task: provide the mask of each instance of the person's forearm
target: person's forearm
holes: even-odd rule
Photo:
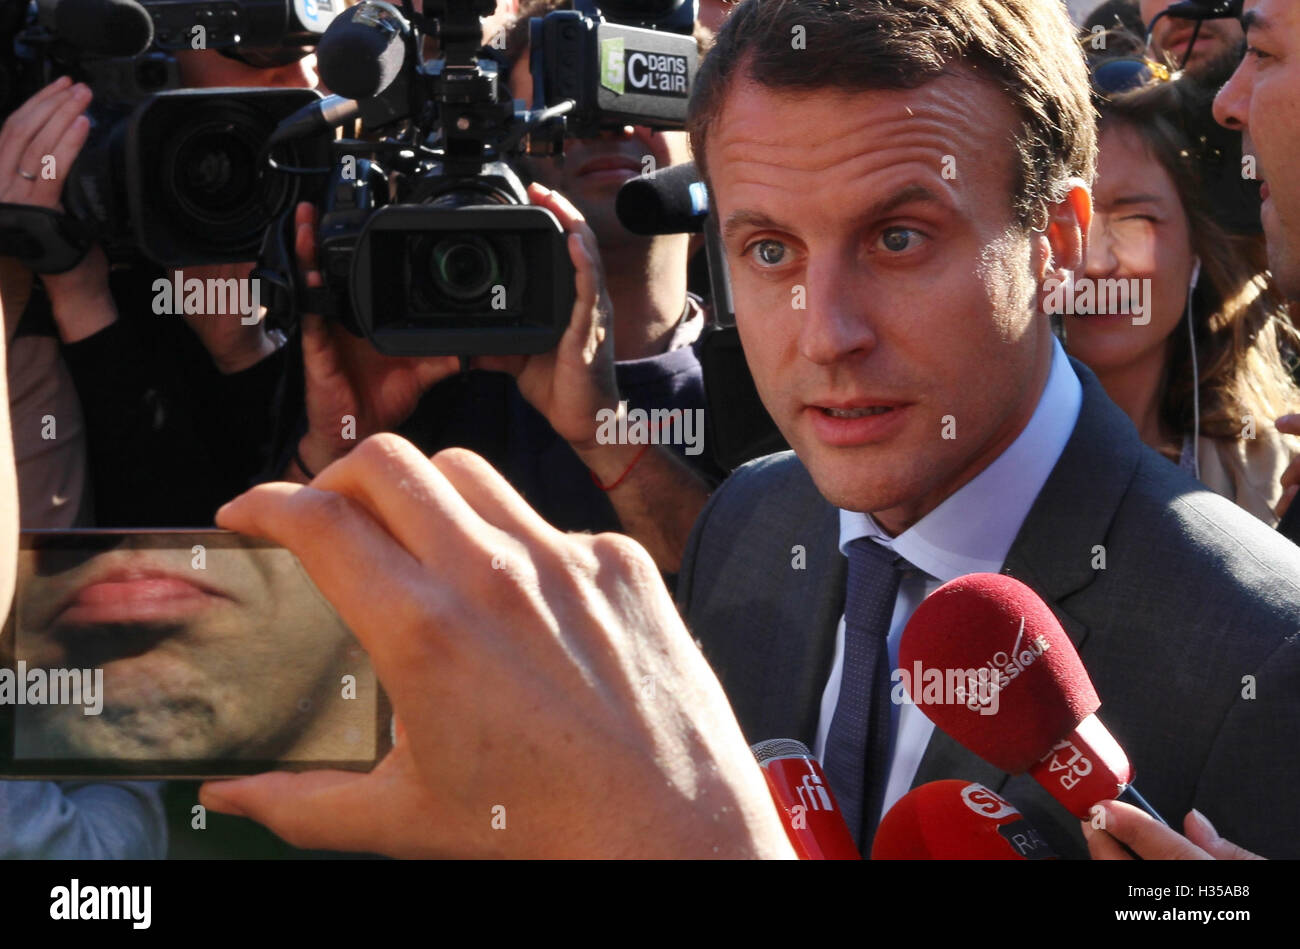
[[[114,324],[119,317],[114,299],[105,284],[102,293],[63,292],[49,291],[51,311],[63,344],[73,344],[86,339]]]
[[[662,571],[673,574],[679,569],[689,534],[710,493],[709,484],[665,446],[598,445],[576,451],[602,485],[610,486],[626,473],[626,477],[607,492],[625,532],[644,546]]]

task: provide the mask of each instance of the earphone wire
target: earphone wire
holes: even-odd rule
[[[1193,316],[1193,295],[1199,279],[1201,265],[1199,257],[1195,262],[1188,290],[1187,301],[1187,320],[1189,335],[1191,362],[1193,373],[1193,427],[1192,438],[1194,471],[1196,479],[1200,480],[1199,455],[1200,416],[1199,409],[1199,374]]]

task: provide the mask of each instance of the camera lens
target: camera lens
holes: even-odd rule
[[[220,216],[226,208],[251,201],[254,182],[253,164],[255,157],[239,138],[230,134],[207,132],[194,135],[181,146],[176,159],[174,184],[179,195],[195,211],[204,216]]]
[[[430,253],[429,267],[435,289],[455,300],[469,302],[487,295],[495,284],[500,283],[500,264],[496,251],[483,237],[469,235],[439,240]]]
[[[292,183],[284,176],[259,174],[259,151],[275,126],[266,113],[241,102],[207,102],[186,118],[182,118],[167,137],[157,167],[172,224],[179,232],[200,235],[207,246],[225,253],[246,253],[249,259],[255,255],[268,219],[276,216],[291,196]]]

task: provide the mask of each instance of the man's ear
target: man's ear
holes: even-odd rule
[[[1087,257],[1087,241],[1092,218],[1092,201],[1088,186],[1082,179],[1072,178],[1069,182],[1069,191],[1063,200],[1048,206],[1048,225],[1039,237],[1046,242],[1048,255],[1041,259],[1038,276],[1039,286],[1051,276],[1063,281],[1067,274],[1076,274],[1084,269]]]

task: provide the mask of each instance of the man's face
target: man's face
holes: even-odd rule
[[[678,131],[656,132],[642,126],[627,126],[620,130],[603,132],[597,139],[565,139],[563,162],[548,158],[524,159],[529,174],[546,187],[560,192],[576,206],[593,230],[599,243],[605,247],[644,238],[636,238],[621,225],[615,212],[615,199],[622,184],[631,178],[690,160],[687,133]],[[533,88],[528,64],[529,52],[526,48],[510,69],[509,84],[512,97],[532,104]]]
[[[182,81],[187,88],[224,88],[228,87],[247,88],[269,87],[282,88],[315,88],[319,83],[315,54],[310,54],[299,60],[274,68],[258,68],[222,55],[214,50],[180,50],[176,54]]]
[[[1204,21],[1186,67],[1191,73],[1198,74],[1220,59],[1237,55],[1242,39],[1242,31],[1238,21],[1228,18]],[[1182,64],[1195,29],[1196,21],[1168,16],[1157,22],[1152,38],[1152,45],[1157,53],[1170,55],[1176,65]],[[1160,12],[1173,5],[1176,0],[1142,0],[1140,7],[1144,24],[1149,24]]]
[[[1257,158],[1257,177],[1263,180],[1261,220],[1267,241],[1270,267],[1283,293],[1293,300],[1300,299],[1300,5],[1293,0],[1247,0],[1244,12],[1248,50],[1245,59],[1215,100],[1214,113],[1221,125],[1244,131],[1243,151]]]
[[[28,756],[142,759],[272,758],[289,752],[317,733],[319,721],[355,711],[355,747],[347,748],[346,726],[334,738],[338,757],[364,758],[372,743],[373,704],[342,698],[341,676],[353,673],[363,696],[373,676],[363,651],[287,550],[245,546],[239,537],[227,548],[207,535],[193,535],[177,546],[144,547],[144,538],[131,539],[113,549],[92,555],[86,550],[25,550],[20,557],[14,655],[36,669],[103,669],[103,708],[99,715],[87,715],[78,706],[31,708],[31,727],[18,729]],[[192,547],[207,543],[200,556]]]
[[[993,85],[950,73],[915,90],[867,92],[769,90],[740,79],[730,91],[709,144],[709,167],[732,278],[738,330],[762,400],[828,500],[845,509],[871,512],[893,531],[922,516],[1000,453],[1030,417],[1050,360],[1050,327],[1031,312],[1036,282],[1046,273],[1047,242],[1015,226],[1012,209],[1014,108]]]

